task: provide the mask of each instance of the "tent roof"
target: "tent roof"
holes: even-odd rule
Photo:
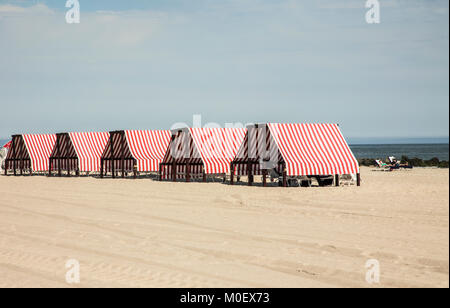
[[[287,174],[290,176],[307,175],[351,174],[359,173],[359,165],[351,150],[341,132],[338,124],[282,124],[270,123],[267,124],[274,139],[286,163]]]
[[[109,136],[109,132],[69,132],[70,139],[73,145],[78,158],[79,170],[84,172],[88,171],[92,172],[96,172],[100,171],[100,162],[101,156],[108,141]]]
[[[136,159],[137,163],[138,171],[155,172],[159,170],[159,165],[162,161],[169,145],[171,133],[167,130],[126,130],[125,133],[126,137],[132,156]]]
[[[28,152],[30,156],[32,169],[34,171],[48,171],[49,163],[49,159],[54,146],[56,141],[56,134],[33,134],[35,135],[27,134],[22,135],[26,145]]]

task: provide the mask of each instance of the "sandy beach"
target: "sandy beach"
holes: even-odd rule
[[[362,187],[269,188],[225,185],[220,183],[180,183],[158,182],[147,179],[48,178],[43,176],[25,177],[0,177],[0,287],[449,287],[449,170],[418,168],[411,171],[375,172],[370,168],[362,168]],[[77,259],[80,264],[81,284],[69,285],[65,280],[67,259]],[[378,259],[381,268],[380,283],[369,285],[365,279],[366,271],[365,264],[368,259]]]

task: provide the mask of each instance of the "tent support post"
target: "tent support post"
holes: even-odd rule
[[[172,171],[171,169],[172,175],[172,181],[175,182],[176,182],[176,168],[177,166],[175,160],[172,165]]]
[[[286,164],[283,164],[283,187],[287,187],[287,177]]]
[[[358,187],[361,186],[361,178],[360,173],[357,173],[357,185]]]
[[[52,170],[53,160],[51,157],[49,160],[49,169],[48,176],[51,177],[52,175]]]
[[[121,151],[121,177],[124,178],[125,178],[125,163],[124,158],[125,144],[126,142],[125,137],[125,133],[124,131],[121,135],[122,142]],[[134,171],[134,178],[136,178],[136,174]],[[133,163],[133,171],[135,170],[134,165]]]
[[[110,138],[111,138],[110,148],[111,154],[111,169],[112,177],[114,180],[115,176],[115,169],[114,152],[114,139],[115,133],[112,133]]]
[[[61,157],[60,159],[61,155],[60,144],[60,139],[57,137],[56,141],[58,162],[58,176],[61,177]]]
[[[267,187],[267,169],[263,169],[262,171],[263,175],[263,187]]]
[[[259,149],[259,134],[260,128],[258,124],[255,125],[256,133],[256,158],[258,162],[260,158]],[[252,184],[254,181],[254,175],[252,175],[252,180],[251,178]],[[264,175],[264,170],[263,173]]]
[[[104,165],[103,167],[104,161],[103,157],[102,159],[101,157],[100,166],[100,178],[103,178],[103,171]]]
[[[252,186],[253,179],[252,170],[252,165],[250,161],[250,136],[251,130],[248,130],[247,133],[248,136],[247,141],[247,168],[248,182],[248,186]]]
[[[190,182],[190,165],[188,161],[186,164],[186,182]]]
[[[158,176],[158,180],[161,181],[162,181],[162,163],[159,164]]]
[[[133,160],[133,178],[136,179],[137,177],[137,161],[135,160]]]
[[[253,178],[252,169],[251,165],[252,166],[250,162],[248,162],[247,166],[248,182],[248,186],[252,186],[253,182]]]
[[[70,177],[71,175],[71,160],[68,156],[66,161],[67,165],[67,177]],[[69,152],[70,146],[70,137],[68,134],[66,135],[68,140],[67,139],[66,148],[67,154],[69,157],[70,150]]]
[[[340,177],[337,173],[335,176],[335,186],[338,187],[340,186]]]
[[[16,162],[15,158],[16,153],[15,148],[15,141],[16,137],[13,137],[12,144],[12,150],[13,152],[12,157],[14,158],[13,161],[13,172],[15,177],[16,175]]]
[[[207,172],[203,171],[203,182],[206,183],[207,182],[207,178],[206,173]]]
[[[234,165],[232,162],[230,165],[230,185],[234,185]]]

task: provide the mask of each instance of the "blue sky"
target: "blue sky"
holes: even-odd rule
[[[447,137],[449,128],[448,1],[432,0],[381,0],[381,24],[370,25],[365,22],[365,0],[317,0],[313,1],[279,0],[213,0],[119,1],[81,0],[81,24],[65,24],[65,1],[0,1],[0,138],[19,133],[128,129],[167,129],[177,122],[192,123],[192,114],[201,114],[204,122],[216,122],[223,125],[230,122],[339,122],[346,136],[357,139],[395,137]]]

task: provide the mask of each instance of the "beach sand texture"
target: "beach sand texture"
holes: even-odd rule
[[[24,177],[0,177],[0,287],[310,287],[449,287],[449,170],[415,168],[411,171],[377,172],[362,168],[362,187],[294,188],[269,188],[225,185],[218,183],[163,183],[145,179],[48,178],[44,176]],[[365,281],[366,271],[365,264],[368,259],[378,259],[381,267],[380,285],[370,285]],[[67,259],[77,259],[80,263],[81,284],[69,286],[65,280]]]

